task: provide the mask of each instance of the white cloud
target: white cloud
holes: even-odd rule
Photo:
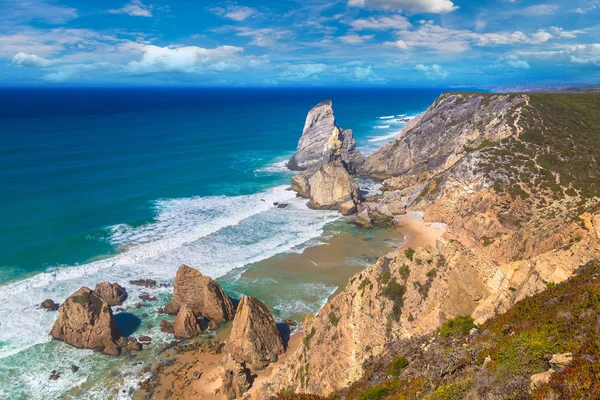
[[[133,0],[127,4],[123,7],[119,9],[115,9],[109,10],[109,13],[114,14],[123,14],[131,16],[142,17],[152,17],[152,6],[147,6],[143,4],[141,0]]]
[[[200,73],[207,70],[218,71],[233,70],[241,68],[240,63],[248,63],[240,55],[244,49],[239,47],[231,46],[221,46],[213,49],[209,49],[193,46],[185,46],[179,47],[171,46],[161,47],[152,45],[148,45],[143,48],[143,56],[141,60],[128,63],[127,70],[132,73],[137,74],[164,72]]]
[[[534,5],[526,7],[513,13],[526,16],[536,16],[553,15],[558,11],[559,7],[553,4],[537,4],[539,5]]]
[[[34,54],[29,54],[22,52],[18,52],[12,59],[12,64],[24,67],[37,68],[44,68],[52,66],[58,63],[56,60],[49,60],[45,58],[38,56]]]
[[[311,63],[304,63],[302,64],[290,64],[283,66],[284,70],[280,73],[279,77],[288,80],[299,80],[314,79],[318,79],[318,75],[328,70],[329,67],[325,64]]]
[[[390,47],[402,50],[408,50],[408,46],[406,44],[403,40],[396,40],[398,41],[390,42],[385,42],[384,41],[383,46],[388,47]]]
[[[405,11],[416,13],[433,13],[442,14],[451,12],[459,8],[451,1],[449,0],[349,0],[348,5],[353,7]]]
[[[23,22],[34,21],[41,21],[52,24],[61,24],[78,17],[77,9],[56,5],[52,1],[44,0],[4,0],[0,2],[0,21],[3,21],[3,25],[16,25]]]
[[[449,73],[443,69],[440,65],[436,64],[429,66],[423,64],[419,64],[415,66],[415,70],[423,73],[427,79],[434,80],[445,79],[448,77]]]
[[[468,30],[448,28],[437,25],[431,21],[423,21],[421,26],[413,30],[404,30],[397,32],[398,39],[409,49],[421,47],[427,48],[437,53],[459,53],[464,52],[474,47],[490,47],[502,45],[529,44],[537,44],[546,42],[555,37],[551,33],[541,30],[529,36],[524,33],[519,31],[509,32],[496,32],[480,33]],[[388,46],[392,46],[394,42],[385,42],[384,45]]]
[[[393,15],[391,16],[387,16],[371,17],[364,19],[359,19],[348,22],[348,24],[355,30],[378,30],[407,29],[412,26],[408,19],[401,15]]]
[[[278,42],[282,39],[288,38],[291,34],[289,31],[275,28],[261,28],[257,29],[247,28],[236,28],[237,32],[236,36],[247,37],[251,38],[250,44],[261,47],[272,47],[278,44]]]
[[[511,55],[507,57],[500,61],[504,61],[509,67],[516,69],[523,69],[527,70],[531,68],[528,62],[520,59],[517,55]]]
[[[539,60],[550,66],[557,66],[567,64],[572,64],[596,68],[600,66],[600,43],[593,43],[591,44],[581,44],[565,46],[556,50],[542,51],[523,51],[516,53],[520,58],[532,60]]]
[[[374,35],[364,35],[348,34],[337,38],[343,43],[356,45],[357,44],[361,44],[365,42],[374,38]]]
[[[584,33],[584,31],[580,30],[566,31],[562,28],[558,27],[551,27],[550,30],[556,37],[564,38],[569,39],[575,38],[579,35]]]
[[[255,16],[259,14],[257,10],[251,7],[234,5],[230,5],[226,7],[215,7],[210,9],[210,11],[217,15],[239,22]]]

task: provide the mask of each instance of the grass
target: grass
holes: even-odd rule
[[[399,356],[394,359],[394,361],[390,364],[389,371],[389,375],[394,376],[399,376],[403,370],[407,367],[409,363],[407,358],[403,356]]]

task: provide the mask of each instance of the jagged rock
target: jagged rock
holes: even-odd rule
[[[151,296],[150,294],[143,292],[145,293],[142,293],[137,297],[143,301],[157,301],[157,299],[155,296]]]
[[[361,228],[369,228],[373,226],[390,227],[395,226],[394,217],[387,206],[387,205],[379,203],[363,203],[359,209],[359,212],[354,223]]]
[[[137,341],[134,337],[131,337],[127,338],[127,346],[126,344],[127,349],[131,350],[132,351],[141,351],[143,348],[142,344]]]
[[[175,337],[179,339],[189,339],[199,335],[202,331],[195,315],[193,311],[187,304],[183,304],[180,308],[174,323],[173,326]]]
[[[117,356],[121,353],[121,348],[114,340],[107,338],[103,343],[103,353],[108,355]]]
[[[79,366],[78,366],[74,364],[72,364],[71,367],[71,371],[74,373],[78,371],[80,369]]]
[[[59,305],[55,303],[52,299],[46,299],[40,304],[40,308],[45,309],[48,311],[54,311],[58,310],[59,306]]]
[[[129,283],[137,286],[143,286],[141,287],[151,288],[156,287],[157,282],[155,280],[149,279],[140,279],[136,280],[133,280],[129,281]]]
[[[279,355],[283,354],[285,350],[282,338],[277,328],[274,320],[266,305],[256,298],[244,296],[239,303],[238,308],[233,324],[227,347],[234,359],[239,362],[245,362],[250,364],[257,369],[262,369],[272,362],[277,361]]]
[[[300,196],[309,198],[309,207],[316,209],[336,209],[342,204],[347,202],[360,203],[360,190],[358,184],[354,178],[346,171],[341,163],[329,163],[302,173],[298,176],[293,178],[292,183],[292,189],[298,192]]]
[[[96,285],[94,292],[99,296],[106,300],[109,305],[112,306],[122,305],[127,298],[127,294],[124,288],[117,283],[102,282]]]
[[[172,323],[165,320],[161,320],[160,324],[160,328],[162,332],[167,333],[174,333],[174,328]]]
[[[369,216],[368,210],[366,208],[357,214],[357,215],[354,222],[359,228],[366,229],[372,228],[373,226],[372,222]]]
[[[63,341],[77,348],[102,349],[106,349],[109,343],[114,343],[120,336],[111,308],[105,300],[86,287],[82,287],[67,299],[59,308],[59,316],[50,333],[53,338]]]
[[[351,215],[356,213],[357,211],[357,207],[354,201],[350,200],[343,203],[339,206],[340,213],[345,216]]]
[[[197,317],[203,317],[220,324],[232,319],[235,312],[234,307],[230,299],[224,293],[220,285],[211,278],[203,275],[198,271],[183,264],[177,272],[175,279],[174,292],[174,296],[170,303],[165,307],[165,311],[171,314],[177,314],[182,304],[187,304]]]
[[[50,375],[49,378],[49,380],[58,380],[60,378],[61,374],[61,373],[55,370],[53,370]]]
[[[237,362],[229,356],[227,356],[223,366],[224,372],[223,371],[221,393],[229,400],[231,400],[242,397],[243,394],[251,388],[251,377],[250,370],[246,367],[245,363],[239,363]]]
[[[150,344],[152,342],[152,338],[148,336],[143,336],[145,335],[138,337],[138,341],[144,344]]]
[[[309,111],[306,120],[302,136],[298,144],[297,150],[288,163],[288,168],[292,170],[301,171],[327,163],[331,161],[332,151],[336,151],[340,153],[342,160],[350,173],[354,173],[359,166],[364,162],[364,158],[356,148],[352,132],[351,130],[342,130],[336,124],[333,112],[332,102],[328,100],[319,104]],[[331,148],[332,138],[339,140],[340,144],[338,149]]]

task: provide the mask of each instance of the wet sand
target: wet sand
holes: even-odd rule
[[[351,276],[370,265],[380,256],[395,249],[434,245],[444,232],[417,220],[406,219],[398,229],[374,229],[361,231],[354,229],[336,233],[325,243],[310,247],[300,253],[279,255],[255,264],[241,275],[239,281],[249,284],[266,280],[273,281],[264,287],[249,287],[243,292],[257,297],[269,304],[273,299],[276,293],[287,290],[295,284],[319,283],[338,287],[328,298],[342,290]],[[223,371],[221,364],[226,354],[201,354],[196,351],[178,353],[171,351],[161,360],[173,363],[154,378],[159,382],[152,398],[163,398],[167,395],[177,398],[200,398],[208,400],[220,400],[224,398],[219,392],[222,382]],[[301,329],[290,336],[286,353],[264,371],[251,371],[256,376],[249,394],[253,400],[257,391],[267,380],[283,366],[287,358],[298,348],[304,335]],[[214,339],[223,342],[227,341],[231,328],[230,322],[219,330]],[[298,322],[305,315],[293,310],[290,314],[280,313],[279,317],[289,318],[293,316]],[[241,284],[236,289],[244,290]],[[287,293],[293,297],[298,293]]]

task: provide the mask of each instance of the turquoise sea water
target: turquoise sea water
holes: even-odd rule
[[[322,100],[332,99],[338,125],[354,131],[358,146],[366,154],[394,138],[409,117],[423,111],[442,90],[356,89],[171,89],[163,88],[91,89],[0,89],[0,398],[47,398],[62,397],[103,398],[102,386],[93,386],[91,377],[105,374],[115,361],[89,351],[74,350],[63,344],[50,342],[47,335],[57,315],[35,308],[45,297],[61,301],[81,286],[108,280],[126,284],[130,278],[151,278],[169,283],[179,265],[185,262],[224,282],[231,291],[236,291],[236,281],[247,265],[282,253],[296,252],[316,243],[333,230],[344,229],[338,213],[311,211],[287,189],[291,175],[284,163],[294,151],[309,109]],[[302,312],[314,312],[336,288],[298,283],[295,291],[312,302],[298,305]],[[57,364],[77,361],[88,365],[88,373],[67,374],[57,382],[48,383],[48,374]],[[156,329],[143,326],[136,333],[161,338]],[[127,306],[132,308],[141,289],[131,288]],[[287,209],[274,208],[273,202],[290,203]],[[294,311],[277,304],[269,304],[274,310]],[[158,296],[167,296],[171,289],[156,290]],[[154,317],[161,320],[154,310],[145,310]],[[129,391],[119,393],[127,399]],[[120,364],[119,372],[128,370]]]

